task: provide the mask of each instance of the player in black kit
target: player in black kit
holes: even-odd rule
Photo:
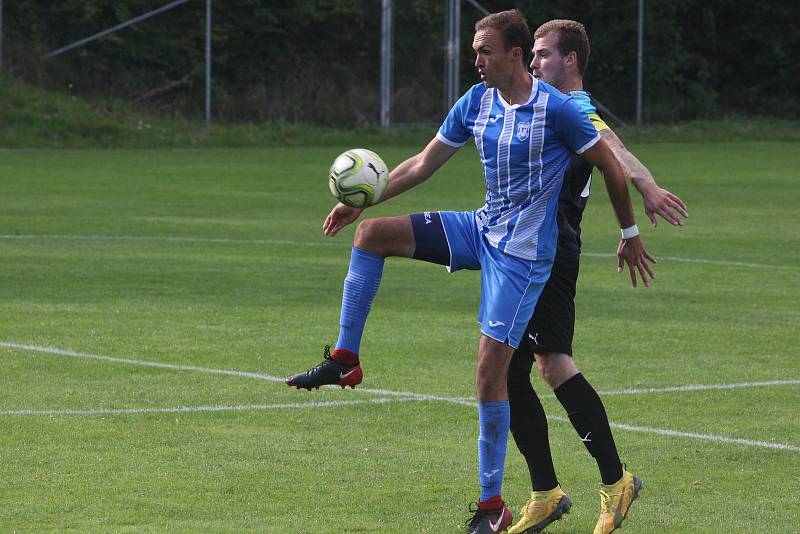
[[[559,235],[557,251],[551,275],[541,295],[520,346],[513,355],[508,375],[508,390],[511,409],[511,430],[517,445],[528,463],[533,489],[529,502],[523,507],[520,520],[509,529],[510,534],[538,532],[570,510],[571,500],[560,488],[551,457],[545,412],[531,384],[530,375],[534,360],[542,378],[554,392],[587,449],[597,462],[601,475],[601,512],[593,534],[607,534],[618,528],[642,487],[641,480],[624,469],[620,460],[602,401],[594,389],[579,371],[571,357],[575,315],[574,299],[579,268],[581,219],[590,191],[592,166],[579,156],[574,156],[566,173],[559,201],[558,217]],[[574,21],[554,20],[541,26],[534,34],[532,69],[534,76],[573,96],[601,134],[609,141],[626,175],[642,195],[646,212],[654,226],[657,214],[675,226],[683,224],[678,215],[688,217],[684,203],[676,196],[658,186],[647,169],[628,151],[599,115],[589,93],[583,91],[582,80],[589,56],[589,43],[583,25]],[[638,234],[638,228],[623,228],[623,240]],[[643,282],[648,285],[647,273],[640,270]],[[632,284],[636,287],[636,273],[631,269]]]

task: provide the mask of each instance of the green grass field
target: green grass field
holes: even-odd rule
[[[476,466],[477,412],[472,402],[479,273],[447,274],[443,268],[409,260],[389,259],[362,345],[365,382],[355,390],[292,391],[277,379],[319,362],[323,344],[336,339],[342,280],[347,270],[352,228],[332,240],[321,235],[321,222],[332,204],[326,185],[327,165],[344,146],[317,149],[0,151],[0,530],[100,532],[436,532],[460,532],[478,492]],[[660,259],[654,286],[635,290],[615,268],[616,224],[599,179],[586,214],[575,345],[575,361],[603,396],[622,458],[646,485],[622,532],[800,532],[800,280],[799,143],[644,144],[634,149],[663,185],[683,197],[692,215],[684,228],[647,228],[638,196],[632,191],[646,246]],[[553,452],[561,484],[574,500],[573,513],[546,530],[553,533],[591,532],[598,512],[598,470],[539,377],[534,382],[550,415]],[[475,150],[468,147],[428,183],[367,213],[371,215],[479,207],[484,196]],[[530,491],[526,464],[510,442],[504,491],[516,514]],[[391,166],[413,153],[413,148],[377,147]]]

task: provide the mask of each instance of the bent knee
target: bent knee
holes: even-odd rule
[[[554,390],[579,372],[571,356],[561,353],[546,353],[540,354],[536,353],[536,364],[540,376],[550,388]]]
[[[359,223],[356,229],[354,239],[354,246],[363,250],[374,251],[370,249],[379,241],[378,237],[380,233],[379,228],[380,228],[379,219],[365,219]]]
[[[356,229],[354,240],[354,247],[385,257],[392,256],[409,257],[413,255],[415,244],[410,218],[406,217],[391,217],[368,219],[361,221]]]
[[[391,233],[390,226],[385,223],[384,219],[377,218],[375,219],[365,219],[358,224],[353,241],[354,247],[385,257],[393,254],[389,247],[391,243]]]

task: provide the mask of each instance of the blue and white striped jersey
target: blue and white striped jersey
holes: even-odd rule
[[[573,99],[544,82],[532,78],[532,91],[527,103],[520,105],[509,105],[495,88],[487,88],[484,83],[476,84],[467,91],[452,108],[437,134],[438,140],[453,147],[461,147],[473,136],[483,166],[487,192],[485,205],[476,212],[476,224],[490,244],[511,255],[530,260],[545,260],[554,258],[558,233],[555,216],[563,177],[573,153],[583,153],[600,139],[598,132]]]

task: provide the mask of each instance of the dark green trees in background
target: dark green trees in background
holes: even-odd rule
[[[215,0],[213,33],[214,113],[218,120],[283,120],[346,125],[377,121],[380,36],[380,0]],[[144,108],[172,114],[199,116],[203,110],[205,1],[195,0],[98,41],[51,59],[41,59],[45,53],[166,4],[168,0],[63,0],[56,2],[16,0],[4,3],[4,67],[6,74],[31,83],[87,97],[120,98]],[[800,7],[794,2],[767,0],[759,2],[727,0],[646,0],[644,115],[651,122],[719,116],[732,113],[800,117],[800,33],[795,26],[800,20]],[[548,0],[484,1],[479,3],[493,11],[517,7],[527,15],[532,29],[550,18],[571,18],[583,21],[589,32],[592,54],[586,80],[588,89],[619,116],[632,117],[635,103],[637,0]],[[439,121],[443,114],[443,66],[444,0],[395,0],[395,122]],[[466,1],[462,9],[462,90],[475,82],[471,45],[472,27],[481,14]]]

